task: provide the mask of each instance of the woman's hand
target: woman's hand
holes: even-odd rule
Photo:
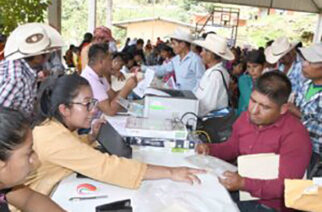
[[[204,170],[197,169],[185,167],[171,167],[170,170],[170,179],[172,179],[174,181],[179,181],[186,182],[192,185],[195,183],[201,184],[201,183],[200,179],[195,175],[198,174],[202,174],[207,172]]]
[[[100,129],[103,123],[104,125],[106,122],[106,120],[102,119],[96,119],[94,120],[93,120],[91,128],[91,131],[88,136],[89,136],[89,140],[93,142],[95,141],[98,135]]]

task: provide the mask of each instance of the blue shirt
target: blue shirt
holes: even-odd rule
[[[202,62],[201,57],[191,51],[181,60],[181,59],[179,55],[177,55],[171,59],[169,63],[157,66],[148,66],[148,68],[155,70],[155,73],[159,76],[164,76],[165,74],[174,70],[176,78],[176,82],[180,90],[189,90],[196,91],[199,82],[201,78],[205,71],[205,67]]]
[[[305,125],[309,132],[311,140],[313,143],[313,151],[317,153],[322,153],[322,91],[318,92],[308,99],[305,98],[306,93],[307,93],[309,88],[312,83],[311,79],[310,81],[305,82],[303,88],[296,94],[295,98],[295,102],[296,106],[300,108],[302,119],[303,124]]]
[[[295,93],[299,91],[303,85],[303,84],[306,79],[303,75],[302,72],[302,64],[299,55],[297,55],[295,60],[292,65],[288,71],[287,76],[291,82],[292,86],[292,92]],[[279,64],[278,69],[283,72],[284,72],[285,67],[283,64]]]

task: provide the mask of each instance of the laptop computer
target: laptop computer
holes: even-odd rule
[[[120,134],[115,130],[111,124],[107,121],[106,123],[102,125],[99,132],[97,137],[97,141],[100,143],[103,148],[107,153],[116,155],[122,157],[131,158],[132,156],[132,148],[128,145]]]

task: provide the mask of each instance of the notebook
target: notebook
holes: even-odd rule
[[[278,178],[279,168],[279,155],[272,153],[262,153],[260,154],[255,154],[239,156],[237,160],[238,166],[238,173],[243,177],[247,177],[257,179],[269,180],[276,179]],[[239,192],[240,200],[241,201],[255,200],[259,199],[259,198],[251,196],[249,192],[241,191]]]

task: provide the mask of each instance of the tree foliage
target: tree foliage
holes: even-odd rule
[[[43,22],[46,16],[45,12],[47,9],[49,4],[49,0],[0,0],[0,29],[3,34],[8,34],[18,26],[18,25],[29,22]]]

